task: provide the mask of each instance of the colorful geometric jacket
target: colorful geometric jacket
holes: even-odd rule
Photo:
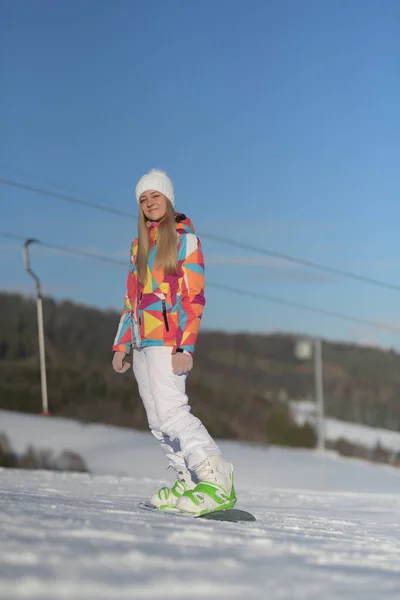
[[[138,246],[138,239],[135,239],[131,247],[131,259],[124,305],[112,351],[122,351],[129,355],[131,349],[147,346],[171,346],[173,354],[179,349],[193,354],[205,302],[204,291],[204,261],[200,242],[194,232],[194,228],[189,218],[182,214],[175,212],[175,219],[177,232],[178,272],[176,276],[164,275],[163,270],[155,267],[156,242],[158,226],[157,222],[148,222],[150,241],[150,248],[148,262],[147,281],[144,288],[138,280],[136,263]]]

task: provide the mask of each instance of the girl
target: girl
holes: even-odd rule
[[[131,258],[124,307],[114,343],[113,369],[118,373],[124,373],[130,366],[127,357],[132,350],[133,370],[147,415],[150,430],[160,443],[168,461],[177,474],[177,482],[170,488],[163,487],[151,497],[151,502],[159,509],[171,509],[198,514],[233,507],[236,502],[233,480],[233,465],[222,458],[220,450],[199,419],[192,415],[185,390],[186,378],[193,365],[193,355],[205,301],[204,294],[204,266],[202,249],[191,222],[185,215],[174,211],[174,189],[171,181],[165,172],[155,169],[142,176],[136,187],[136,197],[139,205],[138,236],[131,246]]]

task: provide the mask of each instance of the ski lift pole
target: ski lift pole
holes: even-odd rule
[[[295,355],[297,359],[302,361],[309,360],[313,357],[314,369],[315,401],[315,407],[317,434],[317,449],[322,452],[325,450],[326,443],[325,426],[324,394],[323,387],[323,374],[322,351],[322,342],[320,338],[314,338],[312,341],[307,339],[297,341],[295,348]]]
[[[23,251],[24,249],[24,263],[25,269],[31,277],[35,280],[37,296],[37,312],[38,330],[39,352],[40,362],[41,384],[42,406],[42,415],[49,415],[48,408],[47,381],[46,375],[45,352],[44,330],[43,319],[43,311],[40,278],[30,269],[29,250],[30,243],[39,243],[38,240],[32,239],[27,239],[24,244]]]
[[[316,406],[317,412],[318,434],[318,451],[325,451],[325,423],[324,406],[323,383],[322,351],[322,346],[321,339],[315,337],[314,344],[314,361],[315,383]]]

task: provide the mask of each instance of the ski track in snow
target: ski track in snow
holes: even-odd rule
[[[398,600],[400,593],[400,500],[399,495],[265,489],[238,489],[238,507],[252,511],[258,519],[255,523],[224,523],[212,521],[199,521],[143,511],[137,507],[137,502],[147,498],[160,482],[156,479],[2,469],[1,474],[0,507],[0,599],[57,600],[61,599],[90,600],[207,598],[211,597],[280,600],[344,600]]]

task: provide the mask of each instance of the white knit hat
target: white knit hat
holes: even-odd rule
[[[172,182],[168,176],[164,171],[157,169],[153,169],[141,177],[136,187],[136,198],[139,204],[139,198],[145,191],[154,190],[159,192],[166,196],[174,207],[174,190]]]

